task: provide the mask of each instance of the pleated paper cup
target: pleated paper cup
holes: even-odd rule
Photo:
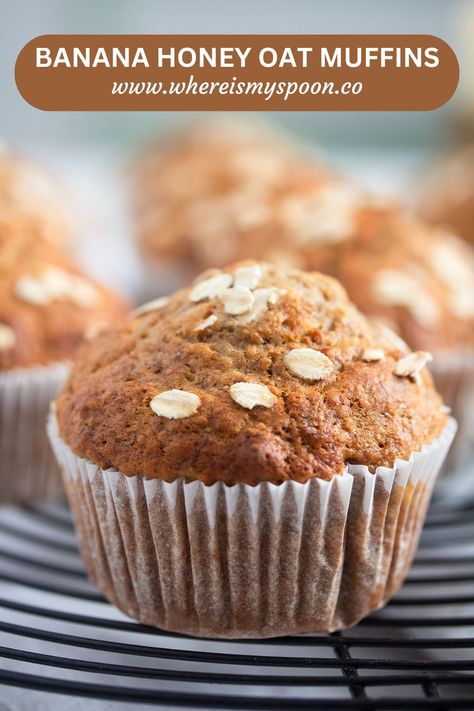
[[[67,376],[68,366],[62,362],[54,365],[12,370],[0,373],[0,504],[57,500],[65,495],[58,466],[50,446],[46,432],[46,424],[51,401],[55,398]]]
[[[474,447],[474,349],[465,349],[454,352],[437,354],[430,368],[434,378],[436,386],[442,397],[445,404],[450,407],[453,416],[458,424],[458,432],[443,469],[443,476],[459,472],[460,467],[466,462]],[[466,467],[466,472],[470,471]]]
[[[433,486],[456,430],[456,423],[451,419],[441,437],[391,468],[379,468],[374,475],[365,466],[348,466],[346,471],[329,481],[313,479],[304,484],[288,481],[280,485],[263,482],[255,486],[187,483],[182,478],[170,483],[138,476],[128,477],[112,469],[105,470],[75,455],[59,435],[54,414],[48,423],[50,438],[60,466],[79,535],[83,558],[91,579],[106,598],[131,617],[147,625],[203,637],[258,638],[312,632],[328,632],[353,625],[363,617],[384,605],[402,584],[415,551]]]

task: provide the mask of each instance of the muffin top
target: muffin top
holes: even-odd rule
[[[313,477],[328,479],[343,472],[346,463],[367,464],[372,470],[381,465],[391,466],[397,458],[406,458],[439,435],[446,424],[446,413],[425,366],[431,356],[424,352],[410,353],[403,342],[386,327],[371,323],[353,306],[337,281],[320,274],[281,269],[268,264],[244,261],[222,271],[214,270],[200,276],[191,287],[141,307],[120,330],[101,335],[82,347],[64,391],[56,402],[60,434],[75,453],[105,468],[114,467],[129,477],[140,473],[170,482],[179,477],[206,482],[245,483],[254,485],[262,481],[280,483],[291,478],[302,483]]]
[[[34,164],[0,144],[0,222],[14,225],[19,221],[22,235],[28,236],[32,231],[36,241],[40,240],[53,245],[59,245],[65,242],[68,230],[66,216],[60,192],[46,174]]]
[[[296,230],[294,249],[298,251],[300,262],[305,268],[323,271],[339,279],[356,305],[365,313],[381,318],[413,348],[440,351],[451,348],[474,346],[474,253],[469,245],[444,229],[428,226],[395,205],[368,203],[351,212],[352,227],[349,236],[337,242],[315,242],[302,239]]]
[[[2,274],[16,268],[18,264],[37,259],[54,261],[62,259],[64,251],[60,245],[50,243],[44,236],[43,226],[25,215],[17,215],[15,219],[11,220],[0,212],[0,279]]]
[[[10,264],[8,269],[0,270],[0,370],[39,365],[70,359],[84,338],[103,328],[119,324],[125,317],[127,310],[125,304],[116,296],[103,287],[87,278],[62,258],[52,252],[46,256],[26,258]]]
[[[264,259],[275,262],[280,261],[280,251],[287,247],[294,225],[309,238],[339,238],[347,230],[347,221],[338,218],[345,213],[343,208],[354,203],[359,195],[356,189],[342,180],[315,158],[310,158],[284,136],[244,124],[237,125],[221,122],[202,127],[196,126],[149,152],[139,165],[136,183],[136,206],[139,243],[148,257],[178,262],[194,276],[203,269],[223,266],[228,262],[244,258]]]
[[[450,227],[467,241],[474,245],[474,144],[470,144],[454,152],[431,168],[429,175],[424,183],[420,194],[418,207],[420,215],[425,219],[434,223]]]

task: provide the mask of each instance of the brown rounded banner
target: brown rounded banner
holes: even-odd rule
[[[350,111],[419,111],[436,109],[448,101],[455,91],[459,77],[459,66],[453,50],[440,38],[429,35],[44,35],[31,40],[19,53],[15,69],[17,87],[25,100],[38,109],[53,111],[162,111],[169,110]]]

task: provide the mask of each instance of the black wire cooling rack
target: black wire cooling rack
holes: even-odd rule
[[[40,698],[48,697],[47,709],[65,708],[64,703],[55,707],[55,698],[88,697],[87,708],[92,711],[106,701],[150,705],[160,708],[240,709],[363,709],[367,711],[433,709],[474,709],[474,502],[453,508],[437,502],[431,508],[416,561],[402,590],[386,608],[352,629],[337,634],[253,641],[231,641],[199,640],[148,628],[134,623],[104,601],[87,581],[80,560],[67,507],[0,508],[0,685],[22,688],[23,699],[41,690]],[[0,689],[0,708],[5,703]]]

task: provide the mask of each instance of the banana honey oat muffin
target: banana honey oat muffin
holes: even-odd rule
[[[470,144],[459,149],[431,168],[429,176],[423,184],[418,204],[419,213],[425,219],[430,222],[450,228],[470,243],[474,245],[474,144]]]
[[[74,451],[104,468],[113,466],[130,477],[139,474],[171,481],[179,477],[232,484],[241,481],[253,485],[263,480],[279,483],[291,479],[302,482],[314,476],[328,479],[343,471],[346,462],[367,464],[372,467],[392,465],[396,458],[406,458],[439,435],[447,422],[439,398],[424,367],[430,356],[419,352],[417,370],[397,374],[397,368],[408,359],[398,340],[391,333],[372,326],[350,303],[338,283],[327,277],[247,263],[229,271],[210,273],[189,289],[178,292],[159,308],[142,311],[116,334],[112,332],[88,345],[80,354],[67,387],[57,402],[61,434]]]
[[[350,625],[386,602],[402,583],[414,551],[434,481],[454,431],[425,366],[430,353],[412,352],[386,328],[372,325],[349,301],[342,287],[332,278],[248,261],[201,275],[190,288],[143,306],[118,332],[101,335],[82,348],[50,423],[50,437],[59,461],[80,536],[85,565],[100,590],[122,610],[144,623],[198,635],[230,637],[260,637],[309,631],[326,631]]]
[[[64,259],[51,254],[46,257],[20,260],[6,272],[0,272],[0,371],[48,364],[71,359],[83,339],[106,327],[118,325],[125,317],[127,310],[123,301],[113,293],[83,275],[79,270]]]
[[[125,318],[126,308],[121,299],[87,278],[51,248],[29,257],[20,251],[16,253],[16,260],[9,251],[8,268],[0,271],[0,503],[58,498],[63,492],[60,477],[46,437],[45,424],[50,401],[55,396],[67,373],[67,362],[72,358],[81,342],[89,335],[104,328],[117,325]]]
[[[138,242],[148,266],[162,267],[165,277],[173,268],[181,280],[190,278],[206,268],[221,267],[230,261],[249,257],[279,262],[284,251],[284,261],[295,267],[294,258],[288,249],[295,220],[300,231],[311,237],[340,235],[347,228],[344,208],[357,202],[358,192],[354,187],[344,182],[320,161],[308,156],[287,137],[269,128],[220,120],[204,125],[195,125],[149,151],[138,165],[135,186],[136,217]]]
[[[355,303],[364,313],[381,318],[413,348],[440,351],[453,348],[474,346],[474,252],[456,236],[440,228],[430,227],[396,205],[361,204],[352,215],[352,225],[345,239],[329,243],[301,241],[295,232],[295,238],[301,258],[307,269],[321,270],[340,280]]]
[[[8,218],[4,218],[0,212],[0,279],[2,274],[16,268],[17,264],[23,261],[29,261],[36,258],[49,259],[61,259],[62,249],[56,245],[51,244],[43,238],[43,228],[26,216],[18,216],[12,221]]]

